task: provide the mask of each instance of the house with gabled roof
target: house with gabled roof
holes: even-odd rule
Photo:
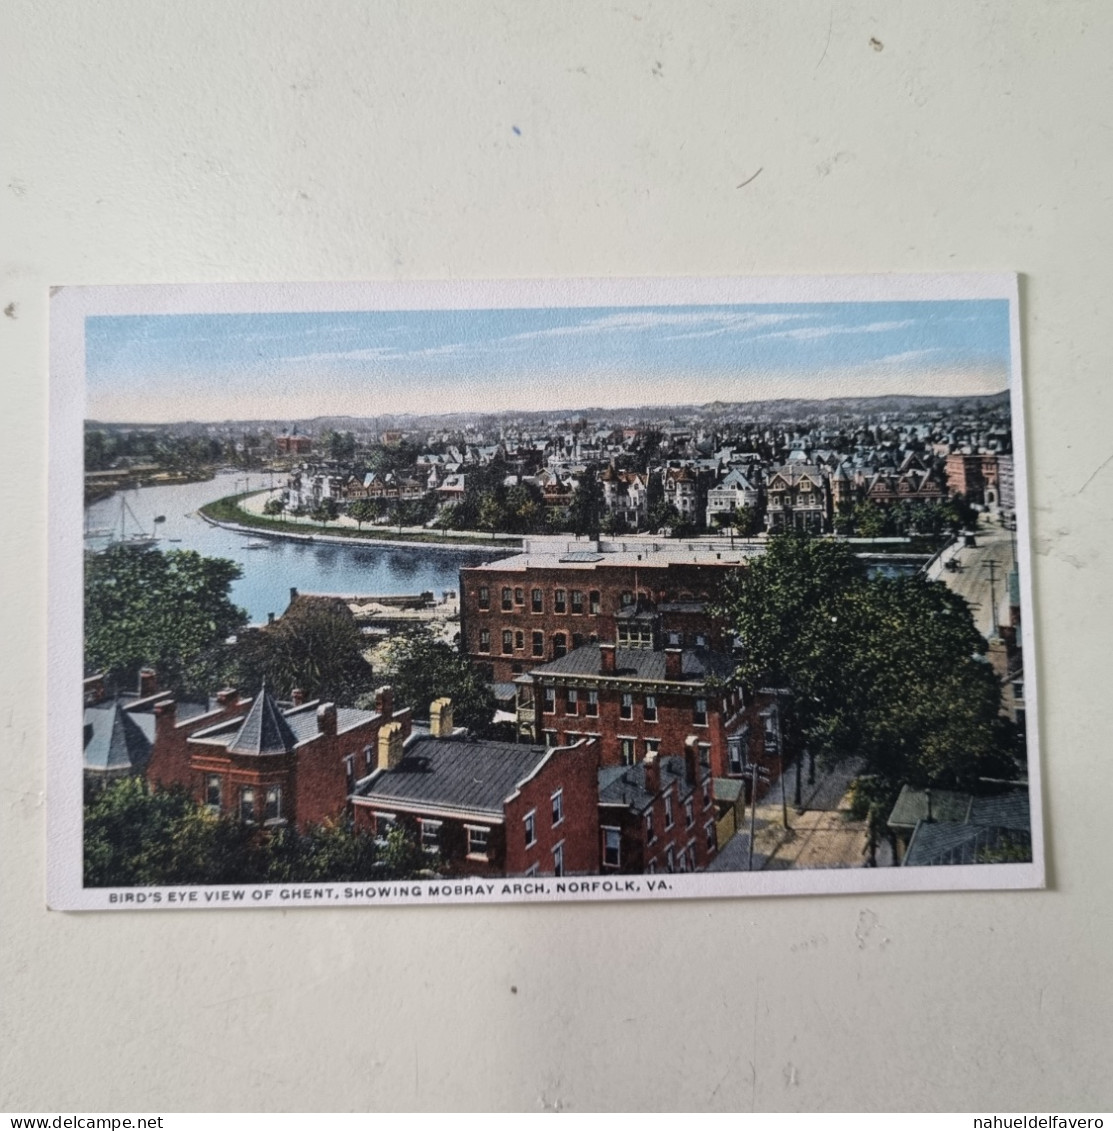
[[[316,701],[302,702],[296,692],[292,703],[279,703],[265,685],[253,699],[241,700],[233,689],[220,694],[214,712],[182,720],[177,718],[174,700],[167,698],[158,704],[148,778],[155,786],[181,786],[214,811],[238,817],[243,823],[270,826],[290,825],[298,829],[345,814],[354,782],[377,766],[381,733],[403,740],[411,731],[411,710],[394,710],[391,688],[379,688],[373,712]]]
[[[499,742],[469,737],[453,729],[449,700],[433,703],[430,733],[413,734],[408,741],[384,745],[380,762],[368,776],[357,783],[351,798],[356,826],[383,840],[396,825],[407,824],[442,874],[478,876],[595,874],[599,869],[597,743],[588,739],[566,747]]]

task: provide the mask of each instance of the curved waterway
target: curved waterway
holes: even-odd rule
[[[197,508],[218,498],[271,485],[271,477],[258,473],[247,476],[242,473],[223,473],[204,483],[144,487],[121,494],[131,513],[124,512],[126,535],[156,533],[158,550],[192,549],[206,556],[231,559],[241,566],[244,576],[232,586],[232,600],[246,610],[252,622],[263,622],[269,613],[281,614],[288,604],[291,586],[303,592],[378,595],[415,594],[429,590],[437,595],[459,589],[459,568],[505,557],[517,551],[463,550],[453,547],[371,547],[258,538],[208,524],[196,513]],[[120,528],[122,507],[119,493],[86,508],[86,529]],[[91,536],[86,543],[91,550],[103,547],[108,540]],[[165,521],[155,525],[156,516],[165,516]]]

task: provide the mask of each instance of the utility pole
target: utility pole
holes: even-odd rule
[[[990,636],[995,637],[999,635],[998,612],[997,608],[996,587],[997,576],[996,571],[999,563],[995,559],[991,559],[985,564],[989,572],[989,578],[991,590],[991,629]]]
[[[751,803],[750,826],[749,855],[748,870],[753,871],[754,842],[756,831],[756,793],[758,773],[758,765],[755,759],[752,763],[751,786]]]

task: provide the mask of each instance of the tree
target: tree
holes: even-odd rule
[[[745,645],[738,672],[751,686],[765,684],[784,689],[786,732],[794,746],[807,745],[831,762],[859,756],[891,795],[902,783],[973,789],[981,778],[1016,777],[1011,726],[1000,714],[1000,689],[993,671],[980,655],[985,647],[964,601],[944,585],[919,577],[871,577],[845,545],[793,534],[772,538],[767,553],[751,562],[722,606]]]
[[[85,658],[88,665],[105,671],[111,681],[121,685],[133,683],[141,666],[154,666],[165,683],[177,689],[193,686],[192,675],[211,649],[232,635],[247,621],[247,614],[230,601],[231,584],[241,576],[240,566],[226,559],[206,558],[193,551],[178,550],[166,552],[116,544],[101,554],[87,556],[85,586]]]
[[[327,497],[322,499],[318,505],[312,509],[310,516],[313,521],[326,525],[337,518],[339,513],[339,508],[336,500],[331,497]]]
[[[447,697],[452,700],[455,723],[484,737],[489,732],[495,710],[495,699],[490,687],[481,679],[457,650],[423,626],[402,633],[390,639],[388,664],[397,702],[408,704],[421,716],[428,712],[429,706],[436,698]]]
[[[601,523],[603,500],[602,486],[594,468],[588,467],[581,476],[569,505],[569,526],[573,533],[595,539],[599,537]]]
[[[285,509],[285,504],[281,499],[273,498],[264,503],[263,514],[267,516],[277,516],[282,514]]]
[[[282,617],[260,629],[247,634],[236,645],[228,680],[241,687],[256,688],[264,682],[283,695],[299,687],[308,698],[321,698],[350,705],[373,685],[372,667],[363,657],[365,642],[350,611],[341,601],[303,596],[298,598]]]
[[[377,502],[368,498],[354,500],[348,507],[348,515],[357,522],[357,529],[361,529],[363,522],[372,522],[380,515],[381,507]]]

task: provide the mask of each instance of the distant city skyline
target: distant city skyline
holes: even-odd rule
[[[102,315],[85,318],[86,417],[104,422],[157,423],[354,416],[631,408],[795,398],[985,395],[1007,389],[1010,366],[1009,303],[1003,299],[904,301],[271,313]]]

